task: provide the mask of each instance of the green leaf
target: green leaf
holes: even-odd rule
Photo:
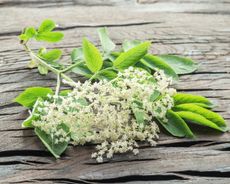
[[[115,61],[115,59],[122,53],[118,52],[112,52],[110,53],[105,56],[106,58],[104,59],[107,59],[111,61],[111,62]]]
[[[102,70],[97,74],[96,78],[98,78],[100,80],[108,80],[109,81],[117,77],[117,73],[112,69],[108,69],[110,68]]]
[[[38,57],[53,67],[62,70],[64,66],[61,64],[57,62],[56,61],[56,60],[60,59],[62,52],[62,51],[58,49],[54,49],[49,51],[46,50],[46,48],[40,48],[37,55]],[[35,61],[36,63],[36,58],[35,57],[33,58]],[[38,61],[37,61],[38,64],[40,62]]]
[[[73,90],[63,90],[61,91],[60,91],[59,95],[62,96],[67,96],[68,94],[69,93]]]
[[[143,108],[143,103],[137,100],[134,100],[134,101],[131,108],[132,108],[132,111],[138,124],[142,124],[144,125],[146,117],[147,116],[145,111],[141,108]]]
[[[48,69],[44,66],[39,64],[38,66],[38,70],[41,75],[47,75],[48,73]]]
[[[195,95],[183,93],[177,93],[173,96],[175,105],[177,105],[187,103],[194,103],[200,106],[202,106],[198,104],[203,104],[211,108],[213,105],[208,99],[204,97],[199,95]]]
[[[100,71],[101,73],[104,69],[108,69],[111,70],[111,69],[115,71],[115,70],[112,68],[113,64],[110,60],[104,60],[103,63],[102,70]]]
[[[151,74],[152,72],[152,70],[147,66],[140,62],[136,63],[135,67],[144,69],[145,70]]]
[[[145,115],[146,115],[144,111],[142,110],[134,110],[133,108],[133,112],[136,120],[138,124],[144,124],[145,122]]]
[[[24,41],[28,41],[29,39],[34,37],[37,33],[34,27],[28,27],[28,29],[27,27],[23,33],[19,35],[19,39]]]
[[[27,37],[27,38],[31,38],[35,36],[37,33],[34,27],[28,27],[27,29],[26,27],[25,34]]]
[[[40,97],[44,99],[46,99],[48,94],[53,94],[53,92],[51,88],[39,87],[31,87],[29,88],[28,88],[24,91],[18,96],[14,99],[14,102],[16,102],[20,104],[25,107],[32,108],[37,99]]]
[[[43,52],[39,54],[39,58],[40,56],[43,60],[50,61],[55,61],[59,59],[60,59],[61,55],[62,55],[62,51],[59,49],[54,49],[52,50]]]
[[[191,103],[201,107],[208,109],[212,109],[213,107],[214,106],[209,106],[205,104],[201,103]]]
[[[113,63],[115,68],[121,69],[125,69],[136,64],[137,62],[147,54],[148,48],[149,48],[151,43],[149,42],[144,42],[131,49],[126,52],[122,53],[117,57]]]
[[[110,51],[114,50],[115,46],[116,46],[109,37],[107,31],[108,30],[104,27],[105,28],[99,28],[98,31],[99,36],[103,50],[107,53],[112,52]]]
[[[197,65],[192,59],[184,57],[171,55],[160,55],[159,57],[165,62],[178,74],[186,74],[194,72],[197,68],[198,67]]]
[[[71,54],[71,58],[72,62],[76,62],[77,61],[85,59],[84,58],[83,49],[81,48],[76,48],[72,50]]]
[[[227,131],[226,127],[222,128],[223,127],[220,127],[211,121],[207,119],[203,116],[199,114],[193,112],[185,111],[179,111],[175,113],[177,114],[182,118],[188,121],[190,121],[196,124],[209,127],[223,132]]]
[[[88,106],[89,105],[88,101],[84,98],[80,98],[75,101],[77,102],[83,106]]]
[[[19,37],[20,40],[23,41],[27,41],[28,40],[28,36],[27,38],[26,34],[20,34]]]
[[[33,128],[32,122],[38,118],[35,114],[37,113],[37,108],[39,107],[39,103],[43,101],[43,99],[39,97],[38,97],[33,107],[33,109],[30,115],[27,119],[23,121],[22,125],[23,129],[24,127]]]
[[[37,34],[35,37],[35,39],[38,41],[42,41],[53,42],[57,42],[61,40],[62,40],[63,36],[64,37],[63,33],[59,32],[43,32],[45,33]]]
[[[90,71],[94,73],[99,71],[102,67],[103,63],[103,60],[101,55],[98,49],[89,41],[85,38],[83,40],[83,51],[87,67],[88,67]]]
[[[88,69],[88,67],[83,64],[81,64],[75,67],[71,70],[72,72],[86,77],[88,78],[92,77],[93,73]]]
[[[187,103],[189,104],[181,104],[174,107],[173,106],[173,110],[178,111],[187,111],[199,114],[203,116],[207,119],[211,121],[220,127],[226,127],[226,125],[225,121],[220,115],[216,113],[199,106],[191,103],[192,104]]]
[[[184,137],[193,138],[194,136],[192,132],[183,119],[174,112],[172,110],[168,110],[166,115],[167,119],[167,120],[165,123],[162,119],[158,118],[157,119],[162,126],[171,134],[174,136],[179,137]]]
[[[125,52],[140,44],[143,43],[141,41],[137,40],[130,40],[132,41],[128,40],[125,40],[122,44],[122,48],[124,52]]]
[[[43,21],[38,29],[38,31],[39,33],[48,32],[52,31],[56,26],[54,22],[51,20],[49,19],[47,19]]]
[[[51,136],[52,135],[47,134],[42,130],[40,128],[36,127],[35,130],[36,135],[37,135],[48,150],[52,153],[55,158],[59,158],[61,154],[65,151],[68,145],[68,142],[64,142],[56,144],[54,144],[53,140]],[[66,132],[68,133],[68,128],[65,124],[61,124],[60,127],[61,128]]]
[[[142,63],[147,66],[153,70],[159,69],[164,71],[165,75],[169,77],[171,77],[175,80],[178,80],[178,76],[172,68],[159,57],[158,56],[154,56],[152,55],[148,54],[141,60],[141,64]]]
[[[154,91],[153,93],[152,93],[150,97],[150,101],[153,102],[159,97],[161,93],[159,91],[155,90]]]

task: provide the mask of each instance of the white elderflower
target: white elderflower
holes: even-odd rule
[[[96,148],[96,152],[92,154],[92,158],[96,158],[97,162],[103,162],[103,157],[112,158],[115,153],[122,153],[132,151],[135,155],[139,153],[138,148],[138,141],[145,141],[155,147],[158,136],[159,129],[157,125],[154,121],[154,117],[161,118],[165,121],[167,111],[174,106],[172,97],[175,93],[175,89],[169,87],[172,81],[166,77],[163,71],[156,71],[153,77],[146,70],[137,69],[130,67],[122,72],[118,73],[118,77],[109,82],[107,81],[101,81],[93,83],[89,81],[82,83],[71,84],[75,89],[66,96],[49,96],[48,100],[40,104],[38,111],[39,117],[36,121],[33,121],[33,125],[40,128],[52,137],[54,144],[71,141],[75,145],[83,145],[89,142],[97,144]],[[64,127],[68,127],[68,133],[66,130]]]

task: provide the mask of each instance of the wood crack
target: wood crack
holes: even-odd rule
[[[160,24],[164,22],[151,21],[149,22],[136,22],[132,23],[116,24],[103,24],[89,25],[85,24],[87,25],[79,25],[63,27],[59,27],[54,30],[61,30],[61,31],[74,29],[77,28],[91,28],[108,27],[119,27],[136,26],[143,25],[156,24]],[[0,37],[9,36],[16,36],[20,34],[22,32],[20,31],[15,31],[13,32],[6,32],[0,33]]]
[[[120,177],[115,178],[101,179],[86,180],[89,181],[100,183],[120,183],[136,181],[163,181],[180,180],[188,180],[188,178],[175,174],[171,173],[173,174],[162,174],[144,175],[131,175]]]
[[[0,158],[2,157],[6,157],[21,156],[30,156],[45,157],[49,157],[53,156],[47,151],[41,150],[8,150],[4,151],[0,151]]]
[[[11,165],[16,165],[20,164],[27,165],[31,165],[44,164],[48,164],[48,162],[37,161],[29,160],[22,160],[20,161],[6,161],[0,162],[1,167],[2,166]]]
[[[230,171],[223,172],[219,171],[204,171],[188,170],[184,170],[186,171],[181,171],[171,172],[173,173],[186,175],[190,176],[205,177],[219,177],[217,178],[222,177],[230,178]]]

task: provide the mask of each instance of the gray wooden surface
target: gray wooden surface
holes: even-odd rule
[[[67,54],[73,48],[80,45],[82,36],[86,36],[99,45],[96,29],[102,26],[107,26],[113,40],[119,45],[125,39],[133,39],[150,40],[154,43],[151,49],[153,53],[168,53],[189,56],[198,62],[200,67],[194,74],[181,76],[179,84],[177,88],[181,91],[205,95],[218,105],[215,110],[222,114],[229,124],[230,114],[230,0],[137,0],[97,0],[93,1],[87,0],[52,0],[48,1],[24,0],[0,0],[0,183],[130,183],[142,183],[177,184],[192,183],[226,184],[230,183],[230,133],[220,134],[207,130],[199,130],[196,140],[178,139],[162,133],[157,147],[152,148],[142,145],[139,156],[134,156],[130,154],[114,157],[112,161],[97,165],[90,157],[94,146],[76,147],[69,147],[61,159],[56,160],[49,154],[31,130],[21,129],[21,122],[28,115],[24,108],[12,102],[12,99],[27,87],[32,86],[55,86],[55,78],[50,74],[46,77],[39,76],[36,70],[30,70],[25,66],[29,58],[19,43],[17,37],[23,27],[30,25],[37,25],[42,19],[49,18],[53,19],[59,24],[60,28],[65,34],[65,39],[60,44],[48,45],[48,49],[59,45]],[[32,48],[39,48],[38,44]]]

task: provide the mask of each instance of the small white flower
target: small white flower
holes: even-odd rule
[[[136,156],[139,152],[139,150],[137,149],[133,149],[134,156],[135,154]]]
[[[103,160],[102,156],[100,156],[96,158],[96,160],[98,163],[102,163],[103,161]]]

